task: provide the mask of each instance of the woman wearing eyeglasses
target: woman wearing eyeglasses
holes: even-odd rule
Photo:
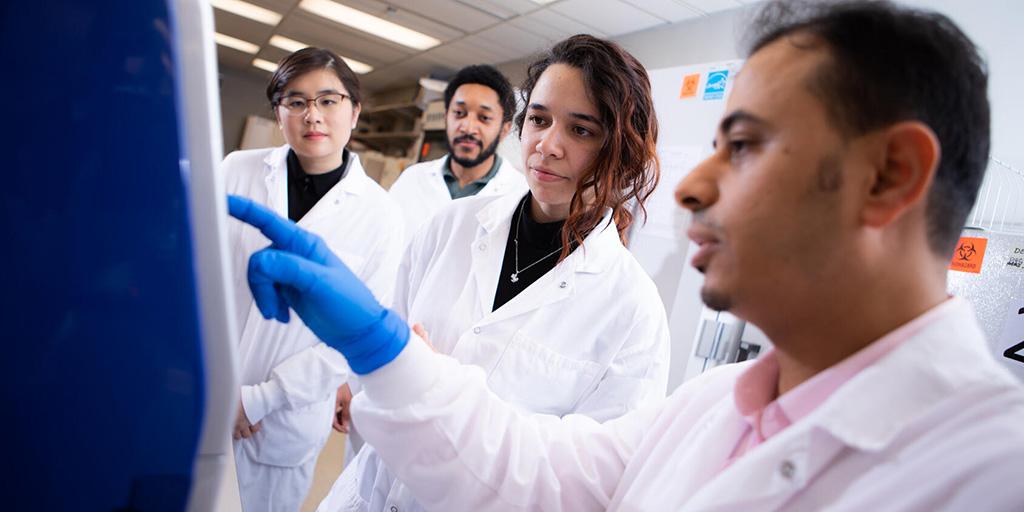
[[[663,398],[666,391],[669,339],[665,310],[653,282],[623,244],[631,220],[630,202],[643,203],[656,185],[658,169],[656,154],[657,125],[648,77],[640,62],[613,43],[582,34],[558,43],[530,68],[522,89],[526,107],[516,118],[529,193],[460,199],[441,211],[412,240],[399,273],[394,309],[410,323],[421,323],[437,350],[484,369],[490,390],[523,410],[556,415],[581,414],[604,421]],[[319,511],[420,511],[407,488],[393,477],[372,446],[365,446],[345,470]],[[501,509],[501,504],[466,504],[467,508]],[[495,423],[484,428],[501,430],[504,426]],[[439,496],[452,491],[438,487]]]
[[[381,303],[390,303],[395,274],[404,246],[400,214],[385,191],[365,174],[356,155],[345,149],[360,112],[359,80],[339,56],[325,49],[305,48],[283,59],[267,87],[267,96],[287,144],[278,148],[238,151],[227,156],[221,166],[228,193],[241,195],[267,206],[324,239],[333,251],[365,281]],[[349,371],[342,357],[317,339],[296,315],[286,324],[263,318],[248,291],[246,272],[249,257],[269,243],[258,231],[233,220],[229,226],[229,248],[233,256],[234,282],[240,340],[241,400],[234,432],[237,474],[244,511],[299,510],[311,484],[316,457],[328,437],[334,412],[336,390]]]

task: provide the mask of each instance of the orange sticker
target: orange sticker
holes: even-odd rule
[[[983,238],[969,237],[961,237],[954,252],[949,269],[963,272],[980,273],[985,253],[987,243],[987,239]]]
[[[682,86],[679,98],[681,99],[693,97],[697,96],[700,74],[691,74],[684,77]]]

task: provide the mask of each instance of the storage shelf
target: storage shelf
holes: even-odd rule
[[[351,138],[378,141],[387,140],[414,140],[422,134],[418,131],[407,131],[405,132],[385,132],[363,133],[353,133]]]
[[[370,107],[362,111],[361,116],[375,117],[378,116],[398,116],[415,119],[420,117],[422,110],[416,102],[403,102]]]

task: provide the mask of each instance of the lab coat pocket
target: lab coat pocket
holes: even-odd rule
[[[488,381],[492,390],[504,399],[529,411],[548,414],[563,415],[572,412],[583,395],[592,388],[601,370],[601,365],[588,360],[572,358],[556,351],[520,332],[515,334],[499,360]]]
[[[286,467],[299,466],[318,454],[329,435],[334,402],[333,397],[307,406],[295,408],[285,407],[270,413],[262,421],[262,427],[255,437],[251,438],[245,447],[252,458],[263,464]]]

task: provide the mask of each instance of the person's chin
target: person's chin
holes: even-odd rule
[[[732,306],[732,299],[730,294],[720,288],[705,282],[700,291],[701,300],[708,308],[717,311],[729,311]]]
[[[296,153],[308,158],[319,158],[334,154],[341,151],[341,148],[335,148],[334,145],[317,142],[305,141],[297,147],[293,147]]]
[[[565,194],[561,194],[557,187],[550,183],[540,182],[539,180],[529,179],[529,187],[533,196],[536,200],[546,204],[560,204],[567,203],[570,201],[565,199]],[[571,195],[568,197],[571,199]]]

